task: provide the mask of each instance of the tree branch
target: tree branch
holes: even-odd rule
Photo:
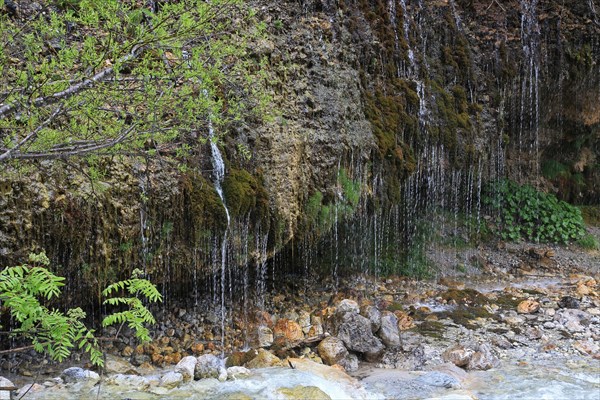
[[[33,160],[36,159],[53,159],[68,158],[74,156],[78,156],[109,148],[123,142],[136,126],[137,125],[133,125],[115,139],[106,141],[102,143],[95,142],[91,142],[78,146],[68,147],[64,144],[44,152],[34,152],[24,153],[18,152],[12,153],[10,158],[15,159]]]
[[[41,124],[33,131],[29,134],[16,145],[12,148],[9,149],[0,155],[0,163],[5,159],[13,157],[13,153],[17,152],[19,154],[18,149],[28,142],[35,139],[40,131],[50,123],[62,110],[62,104]]]
[[[39,97],[33,100],[32,103],[35,107],[39,107],[50,104],[55,103],[60,100],[67,99],[83,90],[93,86],[97,83],[104,80],[113,74],[115,68],[109,67],[91,77],[86,79],[79,83],[71,86],[64,90],[45,97]],[[0,118],[4,118],[22,108],[22,104],[18,102],[12,102],[14,103],[4,105],[0,107]],[[125,56],[120,58],[117,63],[123,63],[134,59],[139,55],[139,51],[142,47],[140,44],[133,47],[130,53]]]

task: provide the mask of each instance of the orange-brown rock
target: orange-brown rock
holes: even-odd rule
[[[153,353],[151,356],[152,363],[156,365],[159,365],[163,363],[164,361],[164,356],[163,356],[159,353]]]
[[[127,346],[121,351],[122,356],[126,357],[130,357],[134,353],[134,349],[132,347],[128,346]]]
[[[204,344],[200,343],[194,343],[191,347],[191,352],[192,350],[193,354],[198,355],[202,354],[204,351]]]
[[[576,292],[579,296],[587,296],[594,292],[593,291],[590,287],[585,284],[585,282],[581,282],[577,285]]]
[[[177,364],[180,360],[181,362],[182,357],[181,353],[176,352],[176,353],[169,354],[164,356],[164,362],[168,364]]]
[[[410,316],[405,312],[400,310],[395,310],[394,313],[398,320],[398,326],[399,330],[407,330],[414,327],[415,325],[412,317]]]
[[[284,337],[287,342],[293,342],[303,340],[304,336],[302,329],[298,323],[284,318],[279,320],[278,320],[273,329],[273,331],[275,338],[280,337]]]
[[[531,299],[527,299],[520,302],[517,307],[517,312],[521,314],[529,314],[536,313],[540,308],[540,303],[536,301]]]
[[[254,320],[253,322],[258,326],[266,326],[272,329],[273,327],[273,320],[272,315],[265,311],[257,311],[254,316]]]

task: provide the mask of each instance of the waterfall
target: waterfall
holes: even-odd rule
[[[519,134],[519,152],[534,152],[535,158],[535,175],[539,177],[539,107],[540,103],[539,94],[539,29],[537,13],[537,8],[538,0],[521,0],[521,39],[525,62],[521,78],[521,114]],[[523,148],[523,141],[524,129],[529,133],[529,148]]]
[[[221,300],[220,304],[221,322],[221,348],[222,354],[224,354],[225,324],[226,313],[225,298],[226,265],[227,257],[227,247],[228,235],[230,224],[230,215],[223,194],[222,185],[225,175],[225,165],[220,151],[216,143],[213,125],[210,117],[209,119],[209,139],[211,147],[214,183],[215,189],[221,200],[227,217],[227,225],[221,242],[220,267],[220,290]]]

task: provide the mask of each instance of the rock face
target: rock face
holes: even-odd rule
[[[355,210],[359,203],[355,197],[372,195],[383,200],[382,209],[397,207],[405,180],[425,173],[426,160],[443,167],[443,177],[467,170],[482,171],[483,181],[505,172],[510,177],[539,184],[569,200],[593,204],[600,196],[599,147],[600,105],[597,89],[600,85],[599,24],[589,5],[582,0],[539,0],[531,10],[522,8],[518,1],[510,0],[504,5],[489,0],[420,2],[417,6],[387,8],[383,2],[257,1],[257,19],[268,27],[266,37],[248,44],[248,52],[263,62],[264,84],[257,89],[270,97],[277,116],[264,122],[246,121],[228,129],[222,148],[228,165],[222,190],[234,216],[251,215],[253,230],[262,218],[270,230],[266,245],[279,248],[294,238],[301,240],[309,233],[324,234],[333,219],[332,210]],[[168,265],[172,273],[160,278],[181,297],[193,292],[192,273],[214,266],[210,251],[196,247],[204,237],[211,228],[218,239],[227,218],[210,173],[209,151],[199,143],[190,152],[197,155],[187,171],[151,158],[145,164],[135,158],[101,159],[93,166],[99,178],[92,183],[76,164],[42,163],[30,174],[3,170],[0,179],[0,265],[19,265],[31,248],[45,248],[64,274],[74,277],[85,301],[98,275],[109,276],[142,262],[151,270],[163,271]],[[253,158],[247,163],[236,145],[242,143]],[[428,46],[419,46],[415,38],[426,38]],[[278,29],[272,21],[279,21],[286,29]],[[80,274],[80,266],[86,264],[86,274]]]

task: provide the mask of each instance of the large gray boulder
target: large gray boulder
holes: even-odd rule
[[[338,305],[336,309],[336,314],[341,315],[348,313],[358,314],[360,310],[357,302],[353,300],[347,299],[343,299]]]
[[[371,329],[374,334],[380,329],[381,325],[381,320],[382,316],[380,310],[376,307],[372,305],[366,305],[361,308],[360,314],[371,321]]]
[[[391,312],[385,311],[381,318],[381,325],[378,334],[381,339],[386,346],[390,347],[399,346],[400,344],[400,334],[398,326],[398,320],[396,316]]]
[[[65,383],[88,382],[95,383],[99,381],[100,377],[97,373],[93,371],[87,370],[77,367],[66,368],[62,373],[61,376]]]
[[[206,354],[199,357],[198,356],[195,368],[194,377],[197,380],[209,378],[213,378],[218,379],[221,381],[225,381],[227,378],[227,372],[223,360],[222,360],[215,356],[210,354]]]
[[[343,315],[341,322],[339,326],[337,335],[344,343],[347,349],[351,351],[362,353],[368,361],[374,361],[380,354],[384,350],[384,346],[380,339],[374,336],[371,329],[371,321],[361,315],[350,312]]]
[[[175,371],[181,373],[183,378],[184,382],[188,382],[194,378],[196,366],[198,361],[196,357],[191,356],[187,356],[182,358],[175,368]]]
[[[171,371],[161,376],[159,386],[168,389],[172,389],[178,387],[182,383],[184,379],[182,373]]]

